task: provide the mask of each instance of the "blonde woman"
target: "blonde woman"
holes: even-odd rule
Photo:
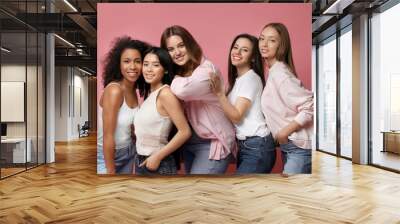
[[[259,38],[259,48],[264,61],[269,68],[268,78],[262,96],[262,108],[267,124],[271,131],[276,142],[280,145],[284,167],[283,174],[311,173],[311,143],[313,132],[313,93],[305,88],[297,77],[292,56],[292,52],[289,33],[285,25],[280,23],[270,23],[265,26],[262,31]]]

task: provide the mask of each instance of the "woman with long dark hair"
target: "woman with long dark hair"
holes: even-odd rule
[[[167,50],[173,61],[176,75],[171,85],[171,90],[183,103],[186,114],[192,129],[192,137],[183,145],[183,154],[186,173],[191,174],[222,174],[226,171],[232,156],[236,156],[236,149],[234,129],[230,121],[224,114],[216,96],[211,90],[209,84],[209,73],[216,70],[212,62],[204,58],[203,53],[198,43],[186,29],[180,26],[172,26],[165,29],[161,37],[161,47]]]
[[[145,53],[143,64],[143,76],[139,79],[138,84],[140,95],[145,99],[137,112],[134,120],[136,139],[136,143],[137,155],[135,163],[135,173],[140,175],[145,174],[160,174],[171,175],[177,173],[176,163],[172,153],[180,147],[190,136],[191,132],[180,103],[176,96],[172,92],[169,87],[174,75],[172,68],[172,61],[167,51],[161,48],[153,47]],[[174,124],[177,130],[172,139],[168,138]]]
[[[269,173],[273,168],[275,161],[276,153],[273,139],[267,126],[261,110],[261,96],[263,88],[265,84],[263,62],[258,47],[258,39],[252,35],[246,34],[241,34],[235,37],[231,45],[228,60],[228,75],[229,87],[226,95],[221,80],[217,75],[212,75],[210,81],[211,87],[213,91],[218,97],[220,103],[225,114],[235,126],[237,139],[239,147],[239,152],[237,164],[237,173],[241,174],[246,173]]]

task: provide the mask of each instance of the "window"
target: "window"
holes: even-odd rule
[[[345,157],[352,158],[352,34],[351,25],[343,30],[341,35],[339,39],[340,41],[340,145],[340,155]]]
[[[336,36],[333,36],[325,42],[319,45],[318,52],[318,82],[317,86],[318,108],[318,142],[317,149],[332,153],[336,153]]]
[[[370,132],[372,141],[371,160],[372,164],[381,166],[400,171],[400,102],[399,98],[400,94],[400,64],[398,60],[398,54],[400,51],[400,45],[398,41],[400,38],[400,34],[396,28],[400,19],[400,4],[397,5],[379,14],[375,14],[371,19],[371,96],[370,101],[371,107],[370,118],[372,123]]]
[[[0,12],[0,17],[4,20],[1,26],[0,33],[0,39],[1,51],[0,64],[1,74],[0,79],[1,83],[0,88],[3,96],[13,94],[16,98],[15,102],[7,102],[3,101],[0,106],[1,114],[13,115],[18,118],[8,119],[4,115],[1,120],[2,127],[7,127],[2,134],[2,140],[0,146],[0,178],[4,178],[11,175],[18,173],[45,163],[45,61],[46,57],[45,46],[45,34],[7,14]],[[27,13],[41,13],[42,10],[40,6],[46,3],[43,1],[21,1],[17,3],[18,8],[12,7],[22,16]],[[0,6],[16,6],[15,2],[9,1],[5,2],[1,1]],[[18,106],[16,110],[11,110],[12,106]]]

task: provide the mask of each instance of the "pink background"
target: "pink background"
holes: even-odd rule
[[[227,82],[227,65],[230,45],[235,36],[241,33],[248,33],[258,37],[263,27],[269,22],[280,22],[286,25],[290,34],[295,65],[298,76],[302,81],[306,88],[311,89],[311,47],[312,43],[311,18],[311,3],[305,4],[300,4],[235,3],[136,3],[98,3],[98,25],[97,62],[98,80],[97,84],[98,90],[98,101],[103,91],[102,76],[102,62],[112,43],[115,38],[125,35],[159,46],[160,37],[164,29],[172,25],[179,25],[184,27],[191,33],[201,46],[205,56],[213,62],[221,71]],[[279,152],[273,172],[281,172],[282,168],[280,154]]]
[[[166,27],[173,25],[180,25],[188,29],[203,49],[204,55],[218,67],[226,79],[229,48],[234,37],[241,33],[248,33],[258,37],[265,24],[272,22],[280,22],[286,24],[291,37],[295,66],[299,77],[307,88],[311,90],[311,20],[311,3],[300,4],[235,3],[137,3],[98,3],[98,14],[97,34],[98,38],[97,48],[98,94],[98,100],[103,92],[102,75],[102,61],[110,48],[113,40],[117,37],[125,35],[159,46],[161,34]]]

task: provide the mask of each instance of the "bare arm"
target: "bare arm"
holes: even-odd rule
[[[178,130],[174,137],[159,151],[153,154],[144,161],[141,165],[146,165],[147,169],[152,170],[157,170],[162,159],[163,159],[172,153],[176,150],[191,136],[191,132],[190,128],[186,119],[181,105],[179,101],[169,88],[165,88],[161,90],[161,91],[157,99],[160,101],[163,108],[167,113],[170,118]]]
[[[105,90],[103,94],[103,100],[102,98],[103,106],[103,147],[105,163],[108,174],[115,174],[115,165],[114,161],[115,149],[115,141],[114,137],[119,109],[123,101],[123,93],[119,86],[113,85],[109,85]]]
[[[210,86],[213,93],[217,95],[218,99],[223,110],[225,114],[230,120],[232,123],[237,124],[241,122],[243,120],[244,116],[250,107],[252,102],[248,99],[243,97],[238,97],[234,105],[231,104],[225,94],[223,83],[221,80],[220,76],[213,73],[210,73]]]
[[[278,143],[280,144],[284,144],[288,142],[288,138],[292,133],[297,131],[297,130],[301,129],[301,125],[294,120],[293,120],[286,126],[279,130],[279,131],[276,136],[276,141],[280,142]]]

